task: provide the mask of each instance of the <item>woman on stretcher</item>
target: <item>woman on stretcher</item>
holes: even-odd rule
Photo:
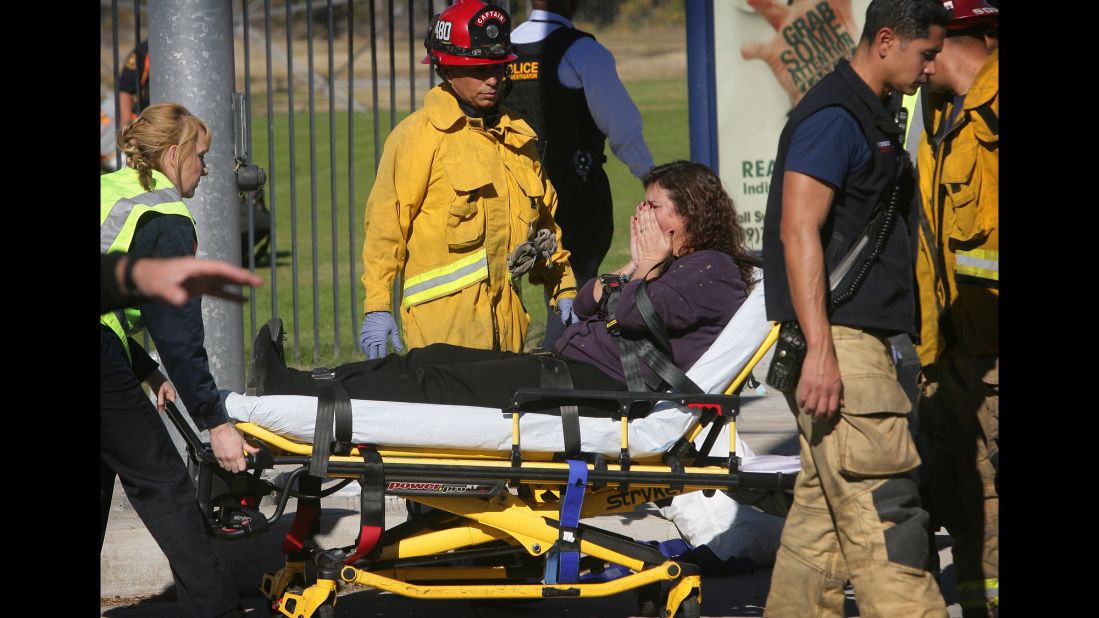
[[[712,344],[752,290],[752,266],[748,263],[744,230],[738,225],[734,205],[715,173],[700,163],[676,161],[652,168],[642,179],[646,194],[630,223],[630,261],[614,273],[623,276],[613,313],[620,338],[628,341],[649,337],[650,331],[637,304],[638,292],[644,280],[652,307],[666,327],[672,362],[682,372],[690,368]],[[345,364],[332,370],[350,398],[507,408],[519,387],[540,387],[543,364],[536,355],[434,344],[399,355]],[[659,388],[662,379],[641,359],[640,374],[627,378],[620,356],[620,345],[607,323],[613,321],[600,279],[587,280],[576,297],[574,309],[580,320],[566,329],[552,354],[568,368],[573,388],[601,390],[645,390],[645,384]],[[274,319],[259,329],[253,349],[252,385],[256,395],[316,395],[316,383],[309,372],[285,367],[282,345],[281,321]]]

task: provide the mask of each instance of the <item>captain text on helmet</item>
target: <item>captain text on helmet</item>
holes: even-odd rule
[[[386,140],[376,179],[366,206],[363,255],[364,317],[358,343],[368,358],[385,357],[389,341],[398,352],[403,350],[393,310],[400,313],[404,342],[413,348],[442,343],[482,349],[521,352],[530,319],[519,295],[518,278],[527,274],[531,283],[543,285],[557,307],[570,306],[575,295],[575,281],[554,215],[558,197],[540,166],[532,127],[500,103],[507,87],[506,66],[515,59],[510,41],[511,19],[506,10],[474,0],[461,0],[432,18],[424,43],[428,53],[423,63],[430,63],[443,81],[425,95],[424,106],[399,123]]]

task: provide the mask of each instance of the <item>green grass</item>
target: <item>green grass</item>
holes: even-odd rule
[[[268,282],[255,293],[256,324],[251,323],[251,308],[245,305],[246,359],[250,356],[251,334],[278,310],[288,333],[286,345],[289,364],[301,367],[329,366],[363,358],[356,344],[362,313],[361,258],[364,207],[374,180],[374,135],[372,114],[368,111],[354,114],[354,151],[355,183],[354,202],[349,204],[348,169],[347,112],[337,113],[335,126],[336,144],[336,239],[333,243],[329,120],[327,112],[315,115],[317,258],[313,258],[309,124],[307,112],[294,114],[296,215],[291,217],[289,114],[274,116],[275,164],[268,160],[268,132],[265,103],[253,106],[253,161],[268,171],[267,202],[274,214],[276,248],[279,254],[273,286],[270,266],[257,266],[257,270]],[[686,79],[639,81],[625,84],[643,116],[645,137],[657,164],[689,156]],[[606,167],[613,193],[616,234],[601,271],[617,268],[628,259],[628,218],[643,195],[641,185],[607,147]],[[524,283],[523,298],[532,320],[527,342],[529,347],[540,342],[545,320],[541,288]],[[297,314],[295,319],[291,251],[296,239],[298,279]],[[390,129],[388,110],[381,110],[379,122],[379,151]],[[338,311],[334,314],[332,260],[337,264]],[[314,335],[314,292],[317,297],[319,327]],[[337,351],[336,321],[339,329]],[[408,113],[398,113],[398,121]]]

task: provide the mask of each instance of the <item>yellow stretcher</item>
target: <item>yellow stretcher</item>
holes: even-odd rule
[[[794,474],[743,472],[735,448],[740,389],[777,337],[778,325],[773,325],[760,347],[720,394],[689,395],[544,389],[522,389],[513,400],[512,452],[357,445],[344,455],[315,454],[311,444],[295,442],[252,423],[237,423],[239,430],[264,448],[249,461],[253,473],[228,474],[218,467],[208,447],[199,441],[172,405],[168,413],[186,439],[192,460],[198,464],[198,500],[217,536],[238,539],[265,530],[281,516],[296,485],[299,499],[298,518],[303,516],[302,497],[318,500],[323,495],[302,490],[308,476],[360,480],[365,494],[373,488],[371,501],[364,498],[364,530],[353,547],[325,550],[298,543],[284,543],[285,567],[263,577],[260,589],[278,614],[294,617],[333,616],[339,582],[354,583],[410,597],[430,599],[526,599],[606,596],[636,589],[643,614],[668,618],[700,616],[701,579],[697,565],[670,560],[653,546],[583,524],[561,526],[570,478],[583,492],[579,518],[633,510],[637,504],[696,490],[728,492],[731,497],[750,504],[763,496],[786,495],[793,488]],[[599,407],[621,418],[621,451],[617,461],[608,461],[601,455],[583,455],[583,465],[561,461],[561,454],[522,452],[519,417],[536,402],[543,411],[547,400],[557,405],[580,402]],[[628,420],[642,415],[658,400],[669,400],[703,411],[679,440],[664,454],[630,458]],[[381,504],[383,492],[435,509],[388,530],[366,525],[369,503]],[[571,553],[578,558],[578,580],[565,584],[552,567]],[[297,465],[281,487],[259,477],[260,469],[287,464]],[[725,424],[729,429],[728,457],[709,457],[712,441]],[[278,494],[276,513],[268,517],[258,512],[258,499],[270,494]],[[606,581],[590,581],[612,566],[626,575]],[[701,450],[694,442],[710,427]],[[296,526],[300,537],[305,524]]]

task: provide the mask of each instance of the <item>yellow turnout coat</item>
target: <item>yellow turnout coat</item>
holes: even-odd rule
[[[403,339],[410,348],[440,343],[520,352],[530,319],[507,269],[507,259],[514,248],[528,240],[532,230],[546,228],[557,234],[558,247],[548,264],[541,259],[529,273],[531,283],[545,285],[555,307],[558,299],[576,296],[576,285],[560,231],[553,219],[558,199],[538,159],[532,128],[503,106],[497,126],[487,130],[480,119],[466,117],[451,92],[440,84],[425,95],[425,105],[397,125],[386,141],[374,184],[366,205],[362,281],[365,289],[364,312],[394,310],[394,280],[403,273],[401,289],[397,291]]]

